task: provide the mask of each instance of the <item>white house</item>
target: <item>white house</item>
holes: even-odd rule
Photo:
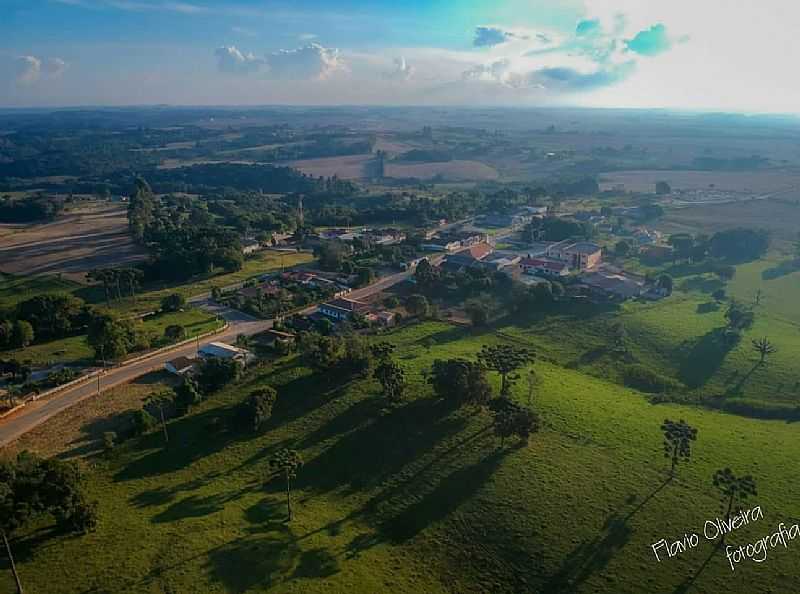
[[[245,363],[253,358],[253,354],[249,351],[226,343],[218,342],[212,342],[201,347],[198,352],[199,356],[203,358],[214,358],[231,359],[241,361]]]
[[[183,376],[192,371],[196,362],[194,358],[186,357],[182,356],[167,362],[164,365],[165,370],[175,375]]]
[[[568,264],[564,262],[555,260],[536,258],[523,258],[519,263],[522,270],[525,274],[549,276],[554,277],[563,277],[569,275],[570,271]]]

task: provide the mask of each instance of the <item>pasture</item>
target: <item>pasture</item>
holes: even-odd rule
[[[648,193],[654,193],[656,181],[667,181],[674,190],[699,190],[712,188],[737,192],[770,193],[796,188],[800,185],[800,173],[789,170],[723,171],[653,169],[609,172],[600,174],[600,185],[602,190],[608,190],[622,184],[626,191]]]
[[[799,430],[796,424],[748,419],[685,406],[649,404],[642,394],[542,359],[535,364],[540,379],[532,401],[544,424],[528,445],[499,447],[486,412],[451,409],[434,400],[422,374],[436,358],[473,357],[482,344],[505,340],[496,334],[475,335],[438,322],[406,327],[383,337],[398,346],[395,355],[411,384],[409,399],[399,408],[383,408],[375,381],[362,379],[344,385],[313,374],[292,358],[261,366],[238,383],[211,397],[189,415],[170,422],[170,447],[165,449],[158,431],[120,446],[110,456],[92,458],[88,490],[100,503],[100,529],[84,537],[62,537],[42,524],[15,541],[21,577],[31,591],[64,592],[85,591],[242,593],[247,592],[545,592],[555,594],[670,592],[794,592],[799,586],[794,570],[798,543],[769,551],[766,563],[743,562],[732,572],[724,555],[702,536],[703,523],[719,515],[719,503],[711,484],[711,473],[725,465],[756,478],[759,494],[749,504],[761,506],[765,518],[738,529],[727,542],[742,545],[774,532],[779,522],[793,523],[800,513],[792,487]],[[215,430],[250,391],[265,383],[277,387],[279,395],[273,418],[259,435]],[[665,417],[685,419],[699,430],[693,458],[668,482],[659,426]],[[286,523],[283,483],[270,472],[267,462],[274,451],[286,446],[299,449],[305,461],[294,486],[295,520]],[[685,532],[700,532],[699,546],[673,558],[656,561],[650,545],[662,538],[679,540]],[[522,381],[514,389],[514,398],[526,402],[527,393]],[[12,589],[10,573],[0,574],[0,588]]]

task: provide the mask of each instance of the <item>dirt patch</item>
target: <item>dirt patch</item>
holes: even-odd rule
[[[374,161],[374,155],[368,154],[363,155],[355,155],[314,159],[300,160],[287,163],[290,166],[298,169],[306,174],[318,177],[331,177],[335,175],[342,179],[361,179],[369,176],[369,164]]]
[[[129,421],[127,412],[140,408],[145,397],[151,393],[169,388],[176,384],[176,380],[165,372],[155,372],[145,375],[132,383],[119,386],[97,397],[90,397],[48,420],[1,450],[3,456],[13,456],[22,451],[28,450],[47,457],[56,456],[63,458],[84,457],[101,451],[103,434],[109,430],[120,434],[126,431]]]
[[[430,179],[438,177],[445,181],[493,180],[498,179],[499,175],[496,169],[482,162],[466,160],[455,160],[447,162],[403,164],[387,163],[386,168],[386,176],[396,178],[409,178]]]
[[[734,192],[765,193],[781,191],[800,185],[800,174],[788,171],[753,171],[749,172],[719,171],[650,170],[634,170],[600,174],[600,185],[602,190],[611,190],[621,185],[625,191],[642,192],[654,192],[656,181],[667,181],[674,190],[693,190],[708,189],[725,190]]]
[[[0,229],[0,272],[16,274],[61,274],[72,280],[84,282],[85,271],[102,266],[118,266],[144,259],[146,255],[133,241],[128,231],[125,205],[116,204],[100,204],[67,213],[52,223],[30,226],[23,229]]]

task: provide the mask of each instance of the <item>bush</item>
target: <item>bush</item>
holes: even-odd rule
[[[237,361],[233,360],[217,358],[210,358],[203,361],[199,366],[199,372],[197,376],[197,381],[201,389],[205,393],[210,393],[218,390],[227,384],[239,378],[242,371],[242,364]]]
[[[643,365],[636,364],[627,366],[623,373],[623,381],[626,386],[648,393],[658,393],[669,392],[679,390],[682,386],[678,381],[663,375]]]
[[[163,312],[174,312],[178,311],[184,307],[186,303],[185,298],[176,292],[161,299],[160,305]]]
[[[132,433],[136,436],[140,436],[152,430],[156,425],[156,420],[150,413],[143,409],[132,412]]]
[[[182,339],[186,337],[186,330],[182,325],[178,324],[173,324],[166,327],[164,331],[164,337],[171,341],[177,341]]]
[[[277,392],[272,388],[268,386],[251,392],[248,398],[238,406],[237,415],[238,426],[245,430],[258,431],[261,427],[271,416],[273,407],[277,397]]]

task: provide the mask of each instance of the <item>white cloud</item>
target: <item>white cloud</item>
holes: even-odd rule
[[[333,73],[344,68],[344,63],[340,56],[338,49],[326,48],[316,43],[311,43],[300,48],[291,50],[281,50],[267,55],[268,76],[272,78],[295,80],[315,79],[322,80],[327,78]]]
[[[264,64],[264,60],[255,57],[252,53],[244,54],[236,46],[225,46],[215,49],[215,53],[219,70],[223,72],[240,74],[258,71]]]
[[[19,84],[24,85],[32,84],[39,80],[41,72],[41,60],[34,56],[29,55],[25,56],[20,56],[15,60],[16,72],[16,79]]]
[[[384,73],[384,78],[395,80],[409,81],[413,78],[415,71],[414,67],[409,64],[403,56],[401,56],[394,59],[393,64],[393,70]]]

